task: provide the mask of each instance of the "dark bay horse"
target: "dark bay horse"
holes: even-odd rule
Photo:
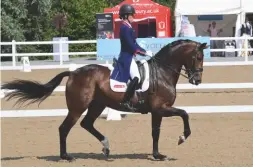
[[[5,98],[9,100],[13,98],[18,98],[16,104],[22,104],[27,101],[30,102],[26,105],[37,102],[41,102],[47,98],[60,83],[64,77],[69,77],[66,85],[66,89],[65,93],[67,106],[69,111],[65,119],[59,128],[60,146],[60,158],[67,160],[73,160],[72,156],[68,155],[66,145],[66,139],[70,131],[85,110],[89,110],[80,124],[85,129],[98,139],[103,144],[103,153],[109,157],[109,140],[103,135],[93,126],[95,121],[106,107],[109,107],[117,110],[124,111],[119,104],[123,100],[124,93],[113,92],[109,85],[109,79],[110,71],[107,67],[93,64],[76,69],[74,72],[66,71],[61,73],[56,76],[46,84],[42,84],[35,81],[21,80],[15,80],[2,85],[2,89],[13,90],[7,94]],[[150,71],[150,86],[148,90],[141,95],[144,97],[144,103],[139,106],[137,112],[144,113],[142,112],[151,113],[152,117],[153,158],[162,160],[167,157],[159,153],[158,146],[162,117],[180,116],[184,124],[184,130],[183,135],[179,137],[178,145],[183,143],[191,133],[189,122],[189,117],[186,111],[172,107],[176,98],[176,85],[180,75],[182,75],[189,79],[189,83],[197,85],[200,84],[202,79],[204,50],[208,47],[206,43],[200,43],[190,40],[178,40],[166,45],[153,57],[148,60]],[[187,75],[181,74],[183,69]]]

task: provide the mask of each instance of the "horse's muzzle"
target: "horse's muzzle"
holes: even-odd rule
[[[194,84],[197,85],[199,85],[201,82],[201,80],[195,80]]]
[[[192,84],[195,85],[199,85],[201,83],[201,79],[196,79],[193,77],[188,81]]]

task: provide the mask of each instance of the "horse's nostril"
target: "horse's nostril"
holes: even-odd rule
[[[201,80],[196,80],[195,83],[197,85],[201,83]]]

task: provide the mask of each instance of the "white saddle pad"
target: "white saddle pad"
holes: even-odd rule
[[[140,89],[136,90],[137,91],[142,92],[146,91],[149,87],[149,68],[148,64],[146,60],[141,60],[140,63],[143,64],[145,71],[145,77],[142,85]],[[126,92],[127,86],[127,84],[123,82],[115,81],[117,80],[110,79],[110,86],[113,91],[118,92]],[[108,68],[111,70],[111,74],[113,72],[113,68]]]

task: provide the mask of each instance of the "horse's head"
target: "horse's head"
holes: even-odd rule
[[[203,54],[204,49],[208,48],[208,47],[207,43],[203,43],[191,42],[193,43],[189,43],[189,45],[185,45],[184,50],[185,53],[182,56],[181,62],[182,61],[187,73],[189,81],[192,84],[198,85],[199,84],[202,82],[203,62],[204,56],[204,52]]]
[[[162,67],[168,68],[174,72],[182,75],[189,79],[189,83],[197,85],[200,84],[202,80],[203,64],[204,52],[203,54],[204,49],[208,48],[208,47],[207,43],[201,43],[203,44],[190,40],[177,40],[163,47],[152,59],[153,60],[154,60]],[[180,73],[183,65],[188,76],[188,77]]]

